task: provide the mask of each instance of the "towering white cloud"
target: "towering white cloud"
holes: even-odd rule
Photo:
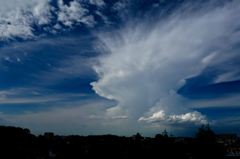
[[[186,108],[185,103],[188,101],[175,93],[184,83],[185,79],[199,74],[202,70],[208,66],[214,66],[218,67],[223,63],[239,56],[239,53],[231,49],[232,46],[240,42],[240,38],[238,29],[240,25],[238,20],[240,16],[239,12],[240,4],[236,1],[229,2],[225,5],[216,5],[215,0],[208,3],[200,4],[192,4],[186,3],[170,15],[166,17],[160,15],[155,17],[145,16],[149,18],[141,21],[134,19],[130,19],[131,22],[127,24],[125,28],[99,35],[99,37],[106,47],[106,51],[111,53],[103,56],[100,60],[100,65],[94,66],[93,68],[99,76],[99,80],[91,84],[96,93],[103,97],[116,100],[119,103],[115,107],[107,109],[107,116],[128,116],[140,121],[151,122],[162,120],[173,122],[187,122],[192,121],[196,123],[205,123],[208,119],[199,113]]]

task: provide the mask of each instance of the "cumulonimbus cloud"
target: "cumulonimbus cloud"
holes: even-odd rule
[[[132,22],[126,24],[125,27],[118,30],[102,34],[98,34],[99,38],[106,46],[106,50],[111,53],[100,58],[100,64],[93,67],[99,77],[98,81],[91,83],[96,93],[103,97],[116,100],[119,104],[107,110],[106,116],[129,116],[136,120],[148,122],[160,119],[159,114],[163,116],[163,112],[167,114],[161,121],[166,119],[172,122],[185,122],[193,121],[196,123],[202,123],[207,121],[207,117],[198,112],[192,110],[185,105],[186,99],[176,93],[179,88],[185,84],[185,79],[200,74],[203,69],[209,66],[221,67],[223,63],[240,55],[231,47],[240,42],[238,27],[240,27],[239,15],[240,4],[236,1],[226,2],[225,5],[219,5],[215,0],[202,4],[198,3],[184,3],[170,15],[166,16],[157,15],[151,19],[149,14],[148,18],[141,21],[134,19],[127,19]]]

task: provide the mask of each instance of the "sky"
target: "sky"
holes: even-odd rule
[[[235,133],[240,136],[240,6],[239,0],[201,0],[197,1],[185,0],[0,0],[0,125],[21,127],[30,129],[31,133],[37,136],[46,132],[53,132],[57,135],[99,135],[110,134],[122,136],[131,136],[139,133],[143,136],[152,136],[163,133],[164,129],[176,136],[184,136],[193,137],[200,127],[209,123],[210,127],[216,134],[225,133]]]

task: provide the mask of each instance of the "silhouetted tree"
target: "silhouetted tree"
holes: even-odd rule
[[[138,140],[142,139],[142,137],[140,133],[137,133],[136,136],[136,140]]]
[[[165,129],[162,134],[163,137],[168,138],[168,132],[165,130],[167,129]]]
[[[160,134],[156,134],[155,137],[156,141],[157,140],[163,139],[163,136]]]
[[[210,129],[209,122],[205,127],[204,124],[199,128],[197,133],[195,133],[195,138],[196,142],[194,146],[193,144],[193,151],[196,158],[223,158],[225,157],[224,148],[217,143],[216,140],[216,135],[214,131]]]

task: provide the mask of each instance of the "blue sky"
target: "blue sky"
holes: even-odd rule
[[[162,132],[165,128],[176,136],[192,136],[202,124],[209,123],[211,128],[217,133],[236,133],[240,135],[239,123],[240,101],[240,26],[239,17],[240,3],[236,0],[211,0],[205,1],[173,0],[50,0],[9,0],[0,2],[0,67],[0,124],[29,128],[33,134],[37,135],[51,131],[59,135],[88,135],[92,133],[97,135],[110,134],[130,136],[139,132],[144,136],[152,136]]]

